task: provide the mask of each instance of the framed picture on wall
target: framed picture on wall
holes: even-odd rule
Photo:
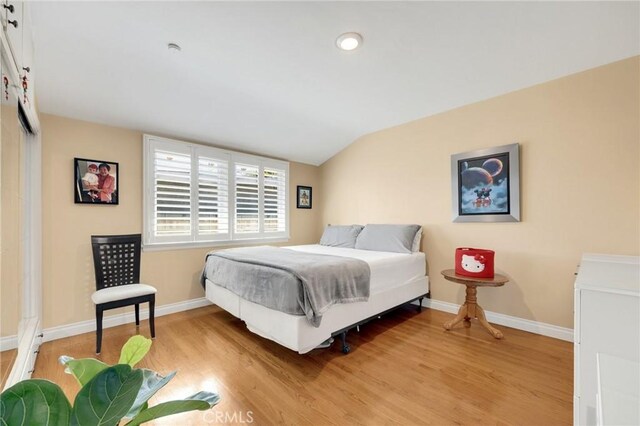
[[[118,163],[110,161],[74,158],[74,174],[75,178],[74,187],[74,199],[76,204],[113,205],[119,204],[119,186],[118,181],[119,167]]]
[[[519,143],[451,155],[452,193],[452,210],[453,222],[505,222],[520,221],[520,208]]]
[[[308,186],[297,186],[297,208],[302,209],[312,209],[312,187]]]

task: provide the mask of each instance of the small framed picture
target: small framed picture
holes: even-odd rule
[[[119,205],[119,192],[118,181],[119,165],[115,162],[109,161],[75,158],[74,161],[74,174],[75,178],[74,187],[74,199],[76,204],[86,204]]]
[[[452,210],[453,222],[507,222],[520,221],[520,193],[519,146],[518,143],[452,155],[451,160],[452,190]]]
[[[297,186],[297,208],[302,209],[312,209],[312,187],[306,186]]]

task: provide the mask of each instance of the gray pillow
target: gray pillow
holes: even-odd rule
[[[353,248],[355,247],[356,239],[364,227],[360,225],[350,225],[348,226],[327,226],[325,229],[320,241],[320,245],[338,247]]]
[[[357,249],[404,253],[412,253],[413,244],[417,233],[421,227],[420,225],[401,225],[379,224],[367,224],[358,236],[355,247]]]

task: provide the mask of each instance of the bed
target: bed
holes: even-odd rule
[[[351,350],[345,339],[349,330],[404,304],[414,301],[419,301],[421,306],[422,299],[429,296],[429,281],[426,275],[426,264],[424,252],[402,253],[320,245],[289,246],[284,249],[306,253],[356,259],[366,262],[370,270],[370,280],[368,301],[335,304],[325,311],[319,324],[313,325],[305,315],[285,313],[245,299],[210,279],[214,275],[206,271],[211,268],[209,257],[202,277],[207,299],[246,323],[249,330],[258,335],[271,340],[301,354],[307,353],[333,337],[338,336],[342,337],[342,350],[346,354]]]

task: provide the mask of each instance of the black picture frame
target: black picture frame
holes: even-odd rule
[[[74,158],[74,204],[104,205],[118,205],[120,196],[119,182],[120,178],[120,167],[118,162],[83,158]],[[110,178],[101,178],[100,175],[104,170]],[[95,166],[97,173],[93,173],[93,166]],[[89,175],[95,174],[95,179]]]
[[[312,187],[308,186],[297,186],[297,195],[296,199],[297,203],[297,209],[312,209]]]

